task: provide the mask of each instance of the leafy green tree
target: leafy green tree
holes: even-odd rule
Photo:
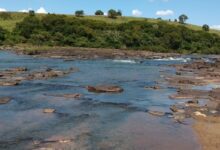
[[[202,26],[203,31],[209,31],[210,28],[209,25],[205,24]]]
[[[15,29],[14,30],[15,32],[24,37],[27,39],[30,38],[31,35],[36,32],[40,30],[42,26],[40,20],[35,16],[29,16],[25,18],[24,19],[24,20],[16,25]]]
[[[83,17],[84,15],[84,11],[82,10],[79,10],[75,11],[75,16],[78,17]]]
[[[183,14],[179,16],[179,21],[181,24],[185,24],[186,20],[188,20],[188,16],[184,14]]]
[[[111,8],[108,12],[108,17],[114,19],[116,19],[118,15],[118,12],[116,10],[112,9]]]
[[[29,12],[29,16],[35,16],[35,11],[34,10],[30,10]]]
[[[0,45],[1,45],[3,41],[4,41],[6,37],[5,38],[6,34],[6,32],[1,26],[0,28]]]
[[[95,13],[96,16],[103,16],[104,14],[105,13],[101,10],[97,10]]]
[[[117,11],[117,16],[122,16],[122,11],[120,10]]]

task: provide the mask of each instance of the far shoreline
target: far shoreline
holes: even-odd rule
[[[15,46],[0,46],[0,50],[7,50],[9,51],[17,53],[15,54],[29,55],[43,57],[55,58],[70,59],[159,59],[171,57],[180,57],[184,55],[186,54],[174,53],[166,53],[156,52],[144,50],[140,50],[122,49],[101,48],[95,48],[75,47],[69,47],[63,46],[65,47],[57,46],[41,46],[25,45],[23,46],[17,45]]]

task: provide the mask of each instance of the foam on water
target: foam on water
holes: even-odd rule
[[[187,62],[191,60],[191,58],[175,57],[167,57],[169,58],[155,59],[153,60],[160,61],[174,61]]]
[[[113,62],[120,63],[128,63],[133,64],[138,63],[134,60],[128,60],[130,59],[126,60],[115,59],[114,61],[113,59]]]

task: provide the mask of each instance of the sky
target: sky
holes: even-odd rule
[[[213,28],[220,29],[220,0],[0,0],[0,11],[20,11],[25,12],[30,9],[34,10],[39,13],[47,13],[72,14],[77,10],[84,10],[86,15],[93,15],[96,10],[100,9],[106,12],[110,9],[119,9],[122,11],[124,16],[144,17],[151,18],[156,18],[160,17],[164,19],[172,19],[178,18],[178,16],[182,14],[186,14],[189,18],[188,23],[200,25],[207,24]]]

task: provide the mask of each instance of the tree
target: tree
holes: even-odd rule
[[[95,13],[95,15],[99,16],[103,16],[104,14],[104,12],[100,10],[97,10]]]
[[[179,16],[179,21],[181,24],[185,24],[185,23],[188,18],[189,17],[184,14],[183,14]]]
[[[117,18],[118,14],[116,10],[112,9],[111,8],[108,12],[108,17],[113,19]]]
[[[117,16],[122,16],[122,11],[120,10],[117,11]]]
[[[26,37],[24,38],[29,39],[33,33],[34,33],[42,28],[42,25],[40,19],[39,19],[35,16],[28,16],[24,18],[22,22],[17,23],[15,29],[14,28],[15,33],[17,33],[21,36]]]
[[[210,28],[209,25],[205,24],[202,26],[203,31],[209,31]]]
[[[35,11],[34,10],[30,10],[29,12],[29,16],[35,16]]]
[[[5,36],[6,32],[1,26],[0,29],[0,46],[5,39]]]
[[[75,11],[75,16],[78,17],[83,17],[84,15],[84,11],[82,10],[79,10]]]

